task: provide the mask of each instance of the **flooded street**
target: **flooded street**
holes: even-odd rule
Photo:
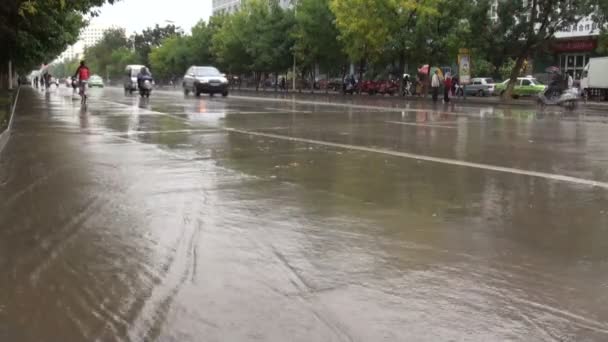
[[[499,108],[462,104],[450,105],[332,97],[258,98],[252,92],[223,97],[186,97],[178,92],[158,91],[148,100],[124,95],[120,88],[92,89],[89,106],[85,110],[64,86],[47,94],[28,88],[21,89],[10,140],[0,155],[0,341],[608,341],[608,117],[586,109],[570,113],[557,108]]]

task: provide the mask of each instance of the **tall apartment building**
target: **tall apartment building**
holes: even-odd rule
[[[241,6],[242,0],[213,0],[212,5],[212,13],[214,14],[222,12],[232,13],[238,10]],[[279,0],[279,4],[284,8],[287,8],[293,4],[291,3],[296,1],[294,0]]]
[[[241,2],[241,0],[213,0],[212,3],[212,10],[213,14],[220,13],[218,12],[223,12],[232,13],[240,8]]]
[[[82,30],[78,40],[76,43],[68,47],[58,58],[58,60],[70,59],[77,58],[82,58],[85,48],[94,45],[101,40],[105,31],[114,27],[106,25],[93,24],[88,26]]]

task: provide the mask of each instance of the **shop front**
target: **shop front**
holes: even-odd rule
[[[580,80],[584,69],[590,58],[595,56],[595,51],[597,47],[597,41],[599,33],[599,28],[589,17],[576,24],[566,28],[561,31],[556,33],[556,41],[551,45],[551,50],[555,58],[555,62],[563,72],[570,74],[576,80]]]
[[[594,52],[597,47],[597,37],[588,37],[590,38],[557,40],[553,45],[552,49],[555,54],[558,65],[562,71],[571,75],[575,80],[579,80],[582,76],[583,70],[589,61],[590,57],[594,56]]]

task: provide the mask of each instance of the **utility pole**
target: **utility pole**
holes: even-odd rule
[[[295,93],[296,83],[296,54],[295,47],[294,45],[293,56],[293,68],[292,87],[292,91],[294,91]],[[294,10],[294,17],[297,13],[297,0],[293,0]]]
[[[8,89],[11,90],[13,89],[13,77],[12,64],[12,60],[9,60],[8,63],[8,80],[9,82]]]

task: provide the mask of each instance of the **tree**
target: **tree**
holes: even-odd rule
[[[124,69],[125,65],[140,62],[137,55],[131,49],[132,42],[126,36],[124,29],[108,29],[104,34],[101,40],[96,44],[90,47],[86,48],[84,54],[88,65],[92,72],[99,74],[104,77],[114,79],[120,78]]]
[[[16,62],[16,67],[23,71],[46,62],[54,58],[68,46],[76,41],[80,31],[86,23],[82,16],[86,14],[96,14],[90,9],[104,4],[106,0],[75,0],[71,1],[55,0],[3,0],[0,4],[0,46],[4,47],[0,52],[0,74],[4,74],[6,70],[5,66],[10,59]],[[108,0],[110,4],[115,0]],[[1,86],[7,83],[2,82]]]
[[[138,59],[142,64],[147,65],[149,64],[148,56],[152,49],[152,48],[160,46],[161,42],[166,38],[178,35],[183,35],[182,29],[174,25],[169,25],[162,27],[157,24],[155,27],[143,30],[141,34],[136,34],[132,36],[133,46],[139,58]]]
[[[509,76],[510,81],[503,97],[509,99],[516,81],[526,61],[536,53],[548,47],[554,38],[555,33],[576,24],[582,19],[593,14],[597,8],[598,0],[521,0],[498,1],[497,18],[489,18],[490,0],[478,0],[477,7],[487,14],[478,18],[477,25],[487,28],[479,32],[478,38],[482,45],[482,49],[489,51],[491,55],[513,56],[515,62]],[[502,63],[493,65],[504,65],[504,59]]]
[[[291,62],[291,55],[293,40],[291,33],[295,23],[292,10],[283,10],[279,5],[277,0],[251,0],[244,2],[240,10],[226,18],[221,28],[213,37],[213,49],[218,61],[228,68],[229,73],[238,73],[248,71],[253,71],[255,76],[257,86],[263,74],[274,73],[287,69]]]
[[[377,61],[387,62],[397,61],[397,75],[401,75],[405,70],[406,62],[430,57],[436,60],[443,59],[452,50],[454,45],[458,45],[457,40],[460,34],[457,30],[460,26],[455,23],[466,6],[466,1],[460,0],[397,0],[385,1],[363,0],[331,0],[331,7],[336,17],[336,22],[346,51],[353,61],[360,61],[360,78],[362,76],[365,63]]]
[[[192,64],[196,64],[192,62],[192,37],[174,36],[165,39],[159,47],[153,48],[149,56],[150,65],[159,79],[164,80],[170,80],[179,76],[183,75],[184,71]]]
[[[391,5],[394,1],[356,0],[331,0],[330,6],[336,18],[336,25],[340,33],[339,37],[351,61],[355,61],[360,63],[359,74],[362,79],[365,64],[369,58],[374,60],[381,56],[390,39],[392,22],[389,20],[393,18],[391,11],[395,8]],[[369,10],[373,8],[373,12]]]
[[[72,76],[76,70],[79,65],[80,60],[76,58],[70,59],[65,59],[58,63],[51,64],[49,68],[49,73],[56,77],[63,78],[68,78]]]
[[[192,55],[191,57],[193,64],[201,65],[210,64],[216,64],[216,57],[213,50],[213,38],[221,29],[227,16],[226,14],[221,13],[215,15],[210,18],[208,23],[201,20],[192,28],[191,39],[191,51]]]
[[[225,18],[222,26],[212,38],[212,47],[216,61],[226,68],[229,73],[238,74],[251,70],[249,68],[251,61],[254,57],[249,54],[248,47],[249,42],[255,38],[253,32],[248,27],[248,16],[245,11],[241,10]]]
[[[317,64],[325,71],[329,73],[337,67],[342,65],[346,60],[342,45],[338,38],[339,32],[335,23],[336,19],[329,7],[329,0],[301,0],[298,4],[296,16],[295,14],[296,27],[294,31],[295,43],[294,49],[300,63],[303,67],[313,69]]]

